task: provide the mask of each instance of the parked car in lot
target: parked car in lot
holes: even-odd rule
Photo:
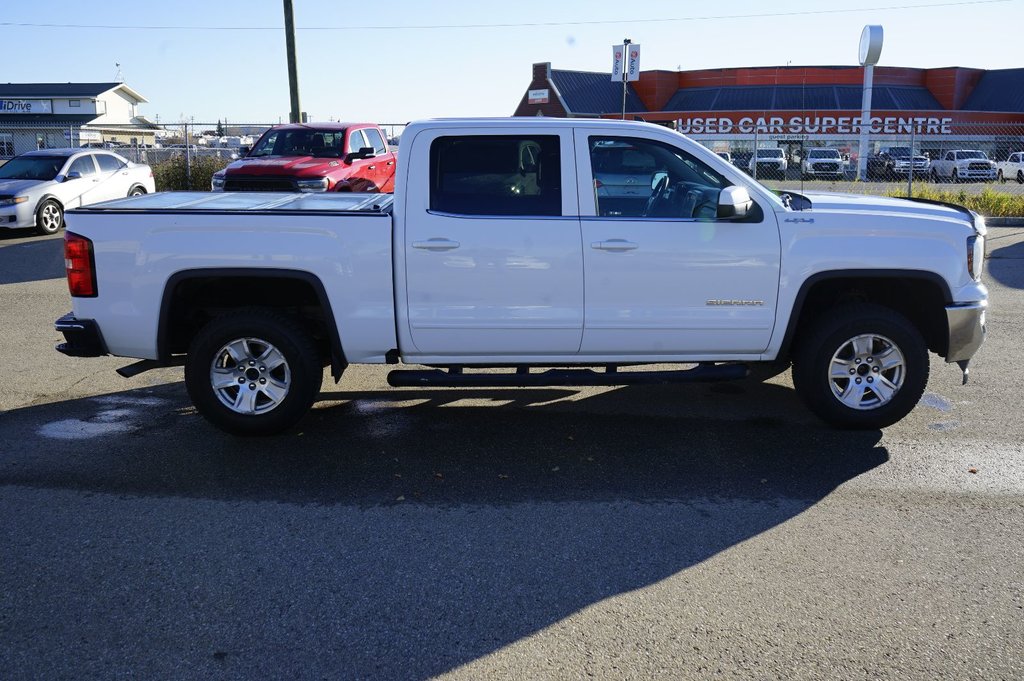
[[[970,181],[994,181],[997,176],[996,164],[989,160],[986,154],[979,150],[951,150],[944,153],[939,160],[932,161],[930,172],[933,181],[965,182]]]
[[[615,385],[728,380],[745,377],[750,363],[794,363],[793,384],[808,406],[826,421],[840,427],[879,428],[908,414],[924,392],[929,373],[929,349],[965,370],[984,339],[987,290],[983,283],[984,219],[958,206],[883,197],[789,192],[782,198],[691,139],[664,127],[640,122],[542,118],[425,121],[411,124],[403,133],[403,169],[394,194],[157,194],[72,211],[66,236],[66,264],[74,311],[55,324],[67,340],[58,350],[75,356],[119,355],[143,360],[120,370],[127,377],[158,366],[184,364],[186,390],[200,413],[218,427],[239,434],[272,434],[294,425],[317,399],[326,365],[337,381],[349,363],[426,365],[433,368],[396,367],[388,376],[390,385],[410,387]],[[626,167],[650,181],[635,195],[604,196],[596,190],[598,175],[619,176]],[[681,371],[639,366],[668,362],[697,364]]]
[[[759,148],[752,155],[747,167],[749,172],[754,173],[756,163],[756,173],[758,178],[773,178],[784,179],[788,164],[783,149],[779,148]]]
[[[867,167],[867,179],[872,180],[891,181],[907,178],[912,171],[915,177],[927,177],[930,166],[930,161],[928,157],[917,150],[909,147],[896,146],[882,148],[877,155],[869,157]]]
[[[212,191],[287,191],[310,192],[345,191],[364,192],[391,192],[394,188],[396,157],[385,142],[382,129],[372,123],[326,123],[278,125],[267,131],[244,156],[213,175],[211,185]]]
[[[839,151],[832,148],[811,148],[806,150],[805,156],[801,164],[801,179],[810,179],[822,177],[837,179],[845,178],[845,165]]]
[[[715,153],[728,163],[732,163],[732,157],[730,152],[724,151],[720,151]]]
[[[0,167],[0,227],[9,228],[35,227],[41,234],[54,234],[63,226],[65,210],[112,199],[155,192],[153,173],[148,165],[133,163],[115,153],[89,149],[74,148],[70,149],[50,149],[27,152],[12,159]]]
[[[1014,152],[1009,155],[1006,161],[997,163],[997,177],[1000,182],[1004,182],[1008,180],[1014,180],[1020,184],[1024,184],[1024,152]]]

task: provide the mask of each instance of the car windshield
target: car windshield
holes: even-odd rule
[[[903,147],[896,147],[888,149],[888,155],[895,157],[907,157],[911,155],[909,148]]]
[[[15,179],[49,181],[55,178],[67,160],[66,156],[24,156],[15,158],[0,167],[0,179]]]
[[[964,151],[958,153],[958,158],[963,159],[988,159],[981,151]]]
[[[345,130],[324,131],[315,129],[286,129],[284,130],[271,130],[260,139],[249,153],[247,157],[284,156],[306,156],[338,158],[343,155]]]
[[[840,155],[838,151],[833,149],[813,149],[809,151],[808,158],[816,158],[839,159]]]
[[[760,149],[756,151],[759,158],[779,158],[783,156],[782,149]]]

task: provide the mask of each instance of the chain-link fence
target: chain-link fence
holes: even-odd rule
[[[873,123],[862,141],[859,130],[848,122],[841,126],[835,118],[810,124],[766,116],[747,119],[737,122],[720,119],[701,119],[698,126],[690,118],[677,121],[676,128],[720,155],[773,189],[852,192],[904,196],[914,195],[1003,193],[1024,196],[1024,122],[991,122],[953,123],[949,118],[882,118]]]
[[[75,147],[107,149],[137,163],[145,163],[153,167],[158,189],[185,188],[203,189],[209,187],[209,175],[245,154],[259,139],[262,134],[278,123],[226,123],[222,121],[210,123],[189,121],[170,124],[128,125],[95,125],[63,124],[34,121],[0,121],[0,166],[11,157],[33,150]],[[380,123],[389,143],[394,149],[406,124],[402,123]]]

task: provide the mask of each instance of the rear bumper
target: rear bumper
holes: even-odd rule
[[[946,311],[949,337],[946,362],[957,362],[971,359],[983,343],[986,333],[986,316],[987,302],[981,302],[957,304],[946,307]]]
[[[79,319],[70,313],[55,321],[55,329],[63,334],[66,341],[57,345],[55,349],[63,354],[74,357],[96,357],[109,354],[104,342],[99,328],[94,320]]]

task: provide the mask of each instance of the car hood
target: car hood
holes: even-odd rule
[[[973,217],[968,209],[950,204],[868,195],[804,192],[794,192],[810,200],[812,206],[809,212],[834,210],[844,211],[884,212],[892,214],[900,214],[950,219],[973,224]]]
[[[226,175],[282,175],[312,177],[320,177],[330,172],[335,172],[346,167],[341,159],[335,158],[321,158],[309,156],[275,156],[250,159],[240,159],[229,164],[225,170]]]
[[[1,179],[0,180],[0,195],[12,196],[20,194],[39,187],[48,181],[37,180]]]

